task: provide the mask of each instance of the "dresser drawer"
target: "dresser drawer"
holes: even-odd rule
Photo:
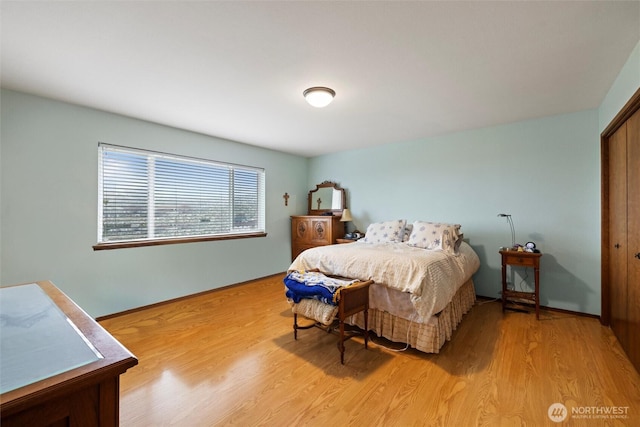
[[[517,253],[505,255],[504,263],[511,265],[515,265],[529,267],[535,267],[537,263],[537,259],[529,256],[524,255],[520,255]]]
[[[332,224],[332,220],[325,218],[312,218],[314,219],[305,218],[303,219],[297,219],[293,221],[292,232],[292,239],[302,244],[327,245],[333,243]]]
[[[340,221],[340,217],[332,216],[292,216],[292,234],[291,236],[292,260],[301,252],[306,249],[319,246],[330,245],[336,243],[336,239],[344,236],[344,223]]]

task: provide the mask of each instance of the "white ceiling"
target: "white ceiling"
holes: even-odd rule
[[[33,2],[1,1],[1,86],[232,140],[307,156],[403,141],[551,115],[597,108],[640,38],[640,2],[601,1],[497,2],[340,2],[318,1],[291,2],[149,1]],[[337,92],[334,102],[322,110],[308,106],[301,95],[304,89],[315,85],[329,86]]]

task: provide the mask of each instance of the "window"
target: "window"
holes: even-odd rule
[[[265,205],[264,188],[265,174],[263,169],[115,146],[101,143],[99,148],[98,244],[93,249],[99,249],[227,238],[265,236]]]

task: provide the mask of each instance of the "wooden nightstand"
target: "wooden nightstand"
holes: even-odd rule
[[[349,239],[339,238],[335,241],[339,244],[343,244],[356,242],[358,240],[353,239]]]
[[[499,252],[502,258],[502,308],[503,312],[507,308],[507,303],[510,298],[513,299],[529,301],[535,305],[536,319],[539,319],[539,265],[542,254],[540,253],[520,252],[512,250],[503,250]],[[507,269],[507,265],[526,267],[531,267],[534,269],[535,287],[534,292],[524,292],[507,289],[507,282],[506,277]]]

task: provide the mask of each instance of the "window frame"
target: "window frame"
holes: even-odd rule
[[[266,226],[266,173],[264,168],[182,155],[167,153],[145,149],[122,146],[99,142],[98,147],[98,181],[97,244],[93,245],[93,250],[102,250],[175,244],[263,237],[267,237]],[[156,158],[181,160],[187,162],[203,163],[214,167],[218,166],[229,168],[232,176],[234,170],[252,170],[260,173],[257,208],[260,216],[258,230],[239,233],[234,232],[215,234],[205,234],[189,236],[161,237],[146,238],[111,241],[100,241],[104,228],[103,209],[104,198],[103,191],[103,150],[111,148],[115,151],[124,152]],[[147,195],[147,207],[153,196]],[[147,171],[147,178],[151,175]]]

